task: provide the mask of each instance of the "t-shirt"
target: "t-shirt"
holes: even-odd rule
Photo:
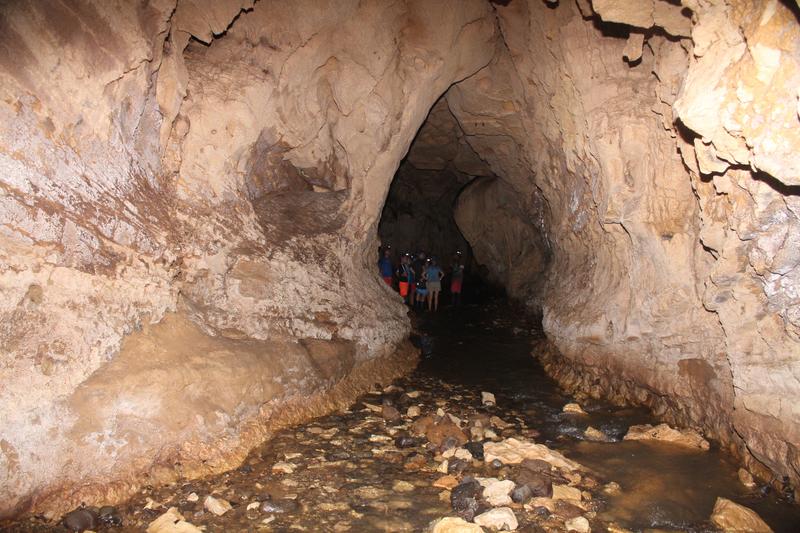
[[[440,281],[440,277],[441,269],[437,266],[430,265],[427,269],[427,281],[434,281],[432,282]]]
[[[391,259],[382,256],[378,263],[379,269],[382,277],[392,277],[393,271]]]
[[[459,280],[463,279],[464,273],[464,265],[455,265],[453,266],[452,275],[452,279],[457,280]]]

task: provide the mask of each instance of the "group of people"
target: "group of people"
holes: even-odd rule
[[[453,305],[458,305],[461,299],[461,295],[464,278],[463,254],[459,251],[454,254],[450,268],[445,272],[434,257],[428,257],[424,250],[413,256],[409,253],[401,254],[399,266],[393,263],[391,249],[387,247],[383,251],[378,263],[380,275],[389,286],[394,288],[397,280],[397,290],[409,306],[425,309],[426,303],[428,311],[437,311],[444,278],[449,274],[450,291]]]

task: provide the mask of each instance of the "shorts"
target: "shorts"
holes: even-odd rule
[[[462,288],[462,280],[453,280],[450,287],[451,293],[460,293]]]
[[[399,282],[399,292],[400,296],[405,297],[408,295],[409,287],[409,283],[407,282],[401,282],[403,281]]]
[[[427,288],[423,288],[419,287],[416,290],[416,294],[420,296],[427,296],[428,291]]]
[[[383,279],[386,284],[391,287],[393,279],[392,276],[384,276]]]
[[[427,290],[431,292],[440,291],[441,291],[441,282],[439,281],[428,281],[426,285],[427,285]]]

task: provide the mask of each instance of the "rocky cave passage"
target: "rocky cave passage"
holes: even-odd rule
[[[800,64],[797,6],[791,2],[728,0],[568,0],[340,2],[250,0],[130,2],[57,0],[5,3],[0,14],[0,114],[0,342],[0,519],[33,512],[56,516],[78,504],[120,501],[141,487],[230,469],[277,429],[346,405],[369,386],[401,375],[415,364],[406,309],[374,273],[379,218],[396,171],[465,181],[455,207],[455,220],[478,260],[511,296],[542,314],[547,344],[536,349],[547,371],[569,391],[647,406],[672,425],[694,427],[738,456],[755,477],[785,490],[800,481],[800,198],[800,131],[798,127]]]

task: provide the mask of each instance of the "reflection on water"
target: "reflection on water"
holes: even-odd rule
[[[707,532],[711,527],[708,521],[717,496],[726,497],[753,509],[778,532],[800,532],[800,507],[759,491],[750,492],[737,481],[737,466],[729,456],[717,450],[703,452],[663,443],[621,441],[630,425],[659,422],[647,411],[640,408],[619,408],[600,402],[582,405],[589,413],[584,416],[562,413],[562,406],[574,399],[561,391],[530,354],[530,339],[540,334],[536,323],[525,323],[522,314],[503,304],[494,303],[483,307],[468,306],[459,310],[426,319],[421,327],[436,341],[433,354],[423,360],[419,369],[445,381],[469,385],[496,393],[499,406],[505,406],[523,415],[527,424],[540,432],[539,441],[559,450],[595,471],[605,480],[618,482],[623,491],[607,498],[607,509],[602,517],[632,529],[660,528]],[[583,440],[583,433],[588,426],[600,429],[616,442],[598,443]]]

